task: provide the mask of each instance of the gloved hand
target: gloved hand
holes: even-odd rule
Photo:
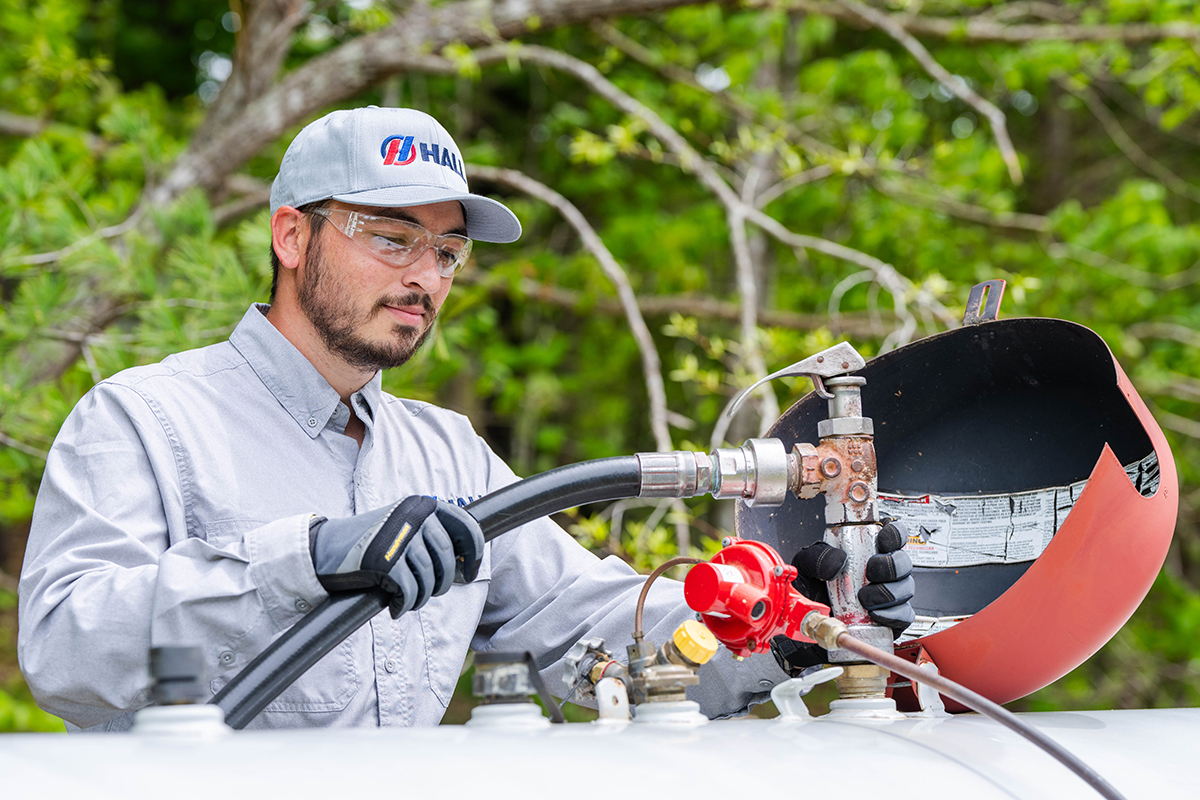
[[[867,560],[865,575],[868,583],[859,590],[858,599],[875,623],[891,629],[895,638],[915,620],[915,612],[910,603],[914,593],[911,558],[902,549],[908,539],[907,529],[902,522],[892,520],[885,524],[877,536],[876,545],[878,553]],[[847,558],[845,552],[824,542],[817,542],[799,550],[792,560],[799,573],[792,586],[810,599],[829,604],[828,582],[839,574]],[[778,635],[771,641],[771,651],[783,670],[793,676],[812,666],[827,663],[827,652],[817,644],[797,641]]]
[[[393,595],[390,610],[393,617],[426,604],[430,597],[445,594],[453,581],[470,582],[477,576],[484,543],[482,531],[477,521],[462,508],[427,497],[412,496],[386,507],[345,518],[333,519],[315,518],[310,525],[310,550],[318,579],[327,591],[334,592],[379,586]]]

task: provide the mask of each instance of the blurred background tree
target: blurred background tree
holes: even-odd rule
[[[801,380],[779,380],[727,425],[719,417],[730,398],[758,377],[846,336],[867,356],[957,324],[969,286],[983,279],[1009,280],[1004,316],[1051,316],[1083,323],[1103,335],[1166,429],[1182,474],[1181,515],[1168,563],[1143,608],[1106,648],[1065,679],[1018,704],[1022,709],[1196,705],[1200,673],[1200,421],[1200,235],[1199,11],[1185,0],[926,0],[760,0],[702,4],[681,0],[396,1],[202,0],[0,0],[0,729],[52,729],[56,723],[32,705],[15,660],[15,584],[45,454],[70,407],[97,381],[121,369],[225,338],[251,301],[265,300],[269,287],[267,193],[285,147],[301,126],[332,109],[370,104],[413,106],[438,116],[463,147],[474,190],[496,193],[517,211],[527,232],[516,246],[482,246],[444,308],[434,341],[411,364],[384,377],[388,390],[461,410],[522,475],[578,460],[659,448],[704,448],[757,434],[808,388]],[[650,504],[627,502],[559,518],[587,546],[648,568],[681,549],[710,551],[732,522],[728,503]]]

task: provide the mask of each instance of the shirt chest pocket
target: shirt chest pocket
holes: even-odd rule
[[[260,724],[273,713],[335,712],[345,710],[360,689],[360,674],[371,664],[371,638],[368,629],[362,628],[335,647],[269,704],[259,718]],[[231,639],[221,644],[224,649],[219,663],[229,668],[211,682],[212,691],[218,691],[243,669],[280,634],[261,625],[255,625],[239,635],[235,632],[243,629],[235,625],[230,629]],[[205,525],[205,538],[212,546],[225,547],[238,544],[246,532],[263,525],[264,521],[249,519],[227,519]],[[290,728],[288,723],[277,719],[269,725]],[[252,723],[249,727],[261,727]]]

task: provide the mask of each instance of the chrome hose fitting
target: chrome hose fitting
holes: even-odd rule
[[[714,498],[741,498],[749,506],[778,506],[784,502],[789,488],[798,480],[797,458],[789,454],[780,440],[771,438],[748,439],[741,447],[716,449],[709,455],[700,452],[682,451],[637,454],[641,476],[640,497],[660,497],[679,498],[711,493]]]

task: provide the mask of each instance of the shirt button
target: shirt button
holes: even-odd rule
[[[297,599],[295,603],[295,607],[298,612],[302,613],[306,613],[312,608],[309,602],[303,599]]]
[[[219,659],[220,664],[224,666],[230,666],[235,662],[236,658],[235,654],[230,651],[225,651],[220,654]]]
[[[316,427],[317,423],[317,422],[316,418],[310,417],[307,421],[308,426],[311,427]]]
[[[384,663],[385,670],[389,673],[394,673],[397,669],[397,662],[392,659],[387,659]]]

